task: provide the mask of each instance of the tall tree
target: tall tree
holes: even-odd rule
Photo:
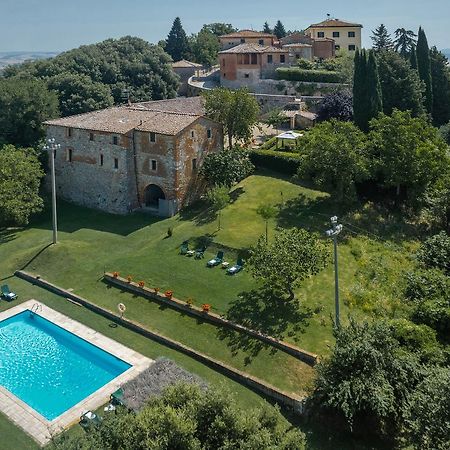
[[[372,49],[369,53],[367,68],[367,79],[368,97],[369,121],[373,118],[378,116],[379,113],[383,111],[382,98],[382,94],[377,61],[375,55],[375,53]]]
[[[431,72],[431,66],[430,53],[428,44],[426,36],[424,31],[420,26],[419,30],[416,50],[417,52],[417,60],[418,70],[420,78],[425,84],[425,106],[428,113],[432,113],[433,107],[433,92]]]
[[[273,30],[273,32],[278,39],[280,39],[286,36],[286,31],[284,26],[280,20],[278,20]]]
[[[439,51],[433,46],[430,52],[432,84],[433,90],[433,107],[432,111],[433,123],[437,126],[442,126],[450,121],[450,69],[448,60],[444,54]]]
[[[393,49],[393,42],[391,37],[387,29],[384,24],[382,24],[374,30],[372,34],[371,38],[373,42],[373,49],[376,51],[389,50]]]
[[[249,140],[252,135],[252,128],[257,122],[260,109],[255,97],[245,89],[232,90],[220,87],[204,93],[206,100],[205,106],[207,113],[212,119],[222,123],[225,132],[228,136],[228,145],[232,149],[234,140]]]
[[[197,35],[193,37],[192,42],[191,49],[194,62],[199,63],[207,67],[210,67],[217,63],[217,58],[220,47],[219,39],[216,35],[204,27]]]
[[[267,21],[264,24],[263,29],[263,33],[273,34],[271,33],[273,32],[269,25]]]
[[[18,149],[11,145],[7,145],[0,149],[0,227],[10,225],[20,226],[27,225],[31,215],[41,211],[43,207],[43,202],[39,195],[39,191],[40,183],[44,173],[38,160],[36,152],[32,148],[24,149]]]
[[[377,59],[379,66],[379,73],[383,99],[383,110],[386,114],[390,115],[395,108],[403,111],[410,110],[413,116],[418,116],[424,113],[423,96],[424,86],[419,77],[417,70],[412,69],[410,63],[403,58],[398,53],[391,51],[386,52],[381,52],[377,54]]]
[[[410,64],[412,69],[418,70],[417,52],[416,47],[412,47],[410,53]]]
[[[398,52],[405,58],[407,58],[411,50],[416,44],[416,39],[417,35],[413,31],[402,28],[398,28],[395,32],[394,48]]]
[[[5,79],[0,78],[0,144],[11,144],[23,147],[32,146],[36,146],[41,139],[45,136],[45,132],[42,122],[51,118],[55,118],[59,116],[58,105],[58,99],[55,93],[48,90],[45,82],[38,80],[31,80],[15,78]]]
[[[353,94],[353,112],[355,123],[362,129],[367,128],[368,120],[367,112],[368,92],[366,81],[367,67],[367,59],[365,49],[361,50],[357,49],[355,53],[354,62]]]
[[[189,44],[187,36],[182,26],[180,18],[176,17],[174,21],[171,29],[167,38],[166,43],[165,51],[171,56],[174,61],[178,61],[181,60],[187,56],[189,52]]]
[[[211,24],[207,24],[203,25],[203,29],[204,29],[211,32],[212,33],[217,37],[232,33],[237,31],[237,28],[233,27],[233,25],[232,24],[222,23],[209,23]]]

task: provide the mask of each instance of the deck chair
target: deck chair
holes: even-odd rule
[[[10,301],[14,300],[18,297],[16,293],[11,292],[8,285],[5,285],[1,286],[1,296],[7,300]]]
[[[204,253],[206,250],[206,246],[202,246],[201,248],[197,249],[195,255],[195,259],[202,259],[204,257]]]
[[[219,251],[216,256],[216,257],[208,261],[207,264],[208,267],[213,267],[218,265],[222,263],[223,261],[224,256],[224,252],[223,251]]]
[[[82,428],[87,431],[91,426],[96,426],[100,424],[102,419],[96,414],[95,413],[91,411],[87,411],[87,412],[83,414],[80,418],[80,419],[79,423]]]
[[[240,258],[239,258],[236,263],[236,264],[231,267],[228,268],[227,271],[228,274],[233,275],[239,272],[243,269],[244,265],[244,261]]]

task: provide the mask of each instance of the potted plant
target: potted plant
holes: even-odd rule
[[[114,273],[113,271],[113,276],[114,278],[118,278],[119,276],[119,272],[115,271]]]
[[[209,304],[203,304],[202,307],[202,311],[206,313],[209,313],[211,309],[211,305]]]
[[[186,304],[190,307],[192,307],[194,302],[192,298],[188,298],[186,302]]]
[[[154,289],[153,287],[154,290],[154,292],[157,296],[160,290],[160,288],[156,287]]]
[[[172,299],[173,293],[173,291],[171,290],[167,290],[164,294],[166,298],[171,299]]]
[[[132,282],[132,277],[133,276],[129,275],[127,277],[127,282],[130,283]]]
[[[143,281],[139,281],[138,285],[139,285],[140,288],[144,288],[145,284],[145,282]]]

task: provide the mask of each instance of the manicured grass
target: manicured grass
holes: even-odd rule
[[[0,440],[1,438],[0,447],[3,450],[35,450],[39,448],[39,446],[28,435],[17,428],[2,414],[0,412]]]

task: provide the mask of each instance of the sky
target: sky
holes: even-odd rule
[[[237,28],[261,30],[266,19],[272,27],[279,18],[284,24],[286,29],[304,29],[310,24],[324,20],[329,12],[333,17],[363,24],[363,46],[371,46],[370,36],[373,29],[381,23],[385,24],[390,31],[400,27],[415,30],[420,26],[425,28],[430,46],[435,44],[439,49],[450,48],[450,0],[341,0],[322,0],[313,2],[302,0],[144,0],[0,0],[0,52],[15,51],[62,51],[110,38],[117,38],[127,35],[137,36],[155,43],[167,36],[174,18],[179,15],[187,34],[197,32],[204,23],[221,22],[231,23]]]

